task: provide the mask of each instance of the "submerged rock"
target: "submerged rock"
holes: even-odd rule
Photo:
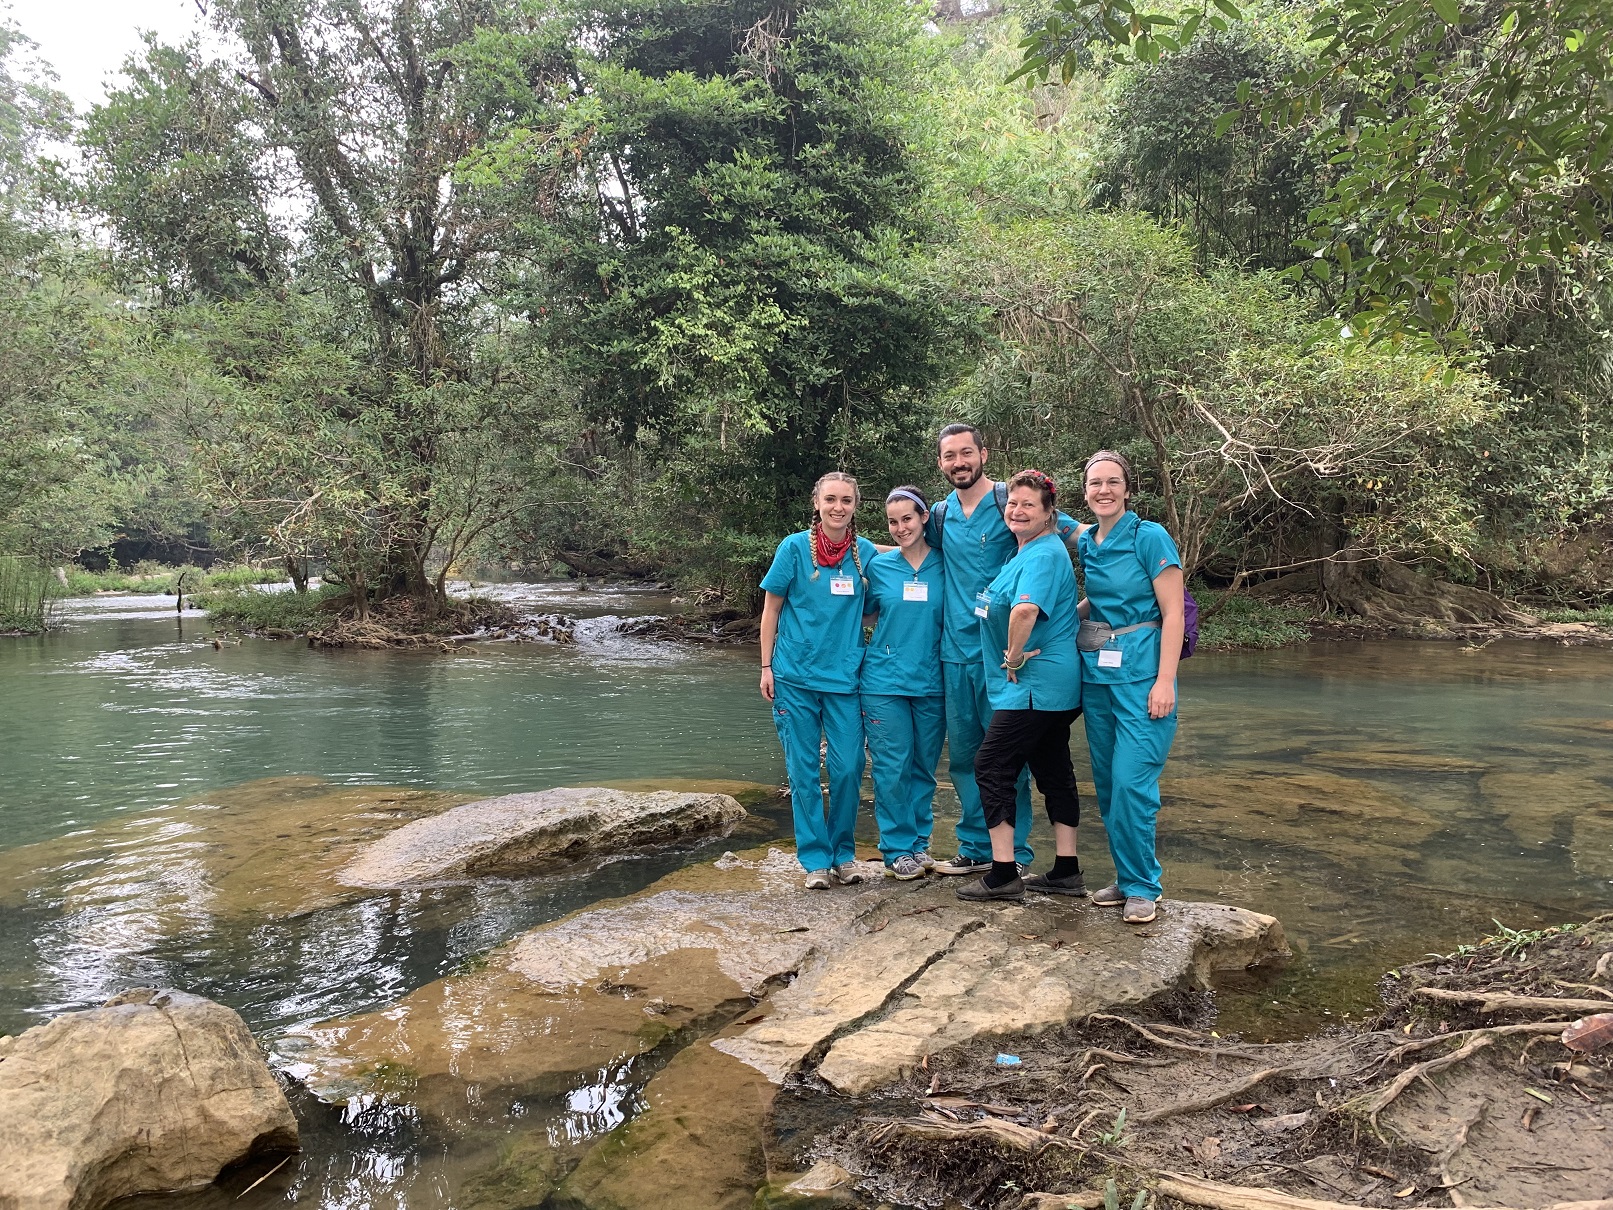
[[[1167,814],[1160,825],[1211,847],[1229,839],[1285,845],[1353,867],[1359,863],[1401,863],[1417,859],[1420,845],[1440,830],[1438,817],[1374,782],[1323,772],[1281,772],[1255,766],[1229,768],[1163,780],[1161,786]]]
[[[663,791],[637,794],[598,786],[514,794],[472,802],[403,826],[365,849],[339,873],[340,881],[355,887],[382,888],[436,880],[525,872],[540,866],[633,849],[710,833],[725,834],[747,815],[743,807],[727,794]]]
[[[98,1009],[65,1014],[9,1040],[0,1049],[0,1139],[4,1139],[0,1178],[0,1206],[20,1210],[90,1210],[129,1193],[184,1190],[210,1184],[227,1165],[262,1152],[297,1148],[297,1126],[285,1097],[240,1016],[224,1006],[182,991],[145,989],[125,993]]]

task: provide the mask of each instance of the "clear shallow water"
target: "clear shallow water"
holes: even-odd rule
[[[626,639],[612,631],[613,617],[666,608],[658,595],[552,586],[501,586],[523,608],[586,616],[577,645],[493,644],[458,655],[316,651],[294,643],[251,641],[214,650],[201,618],[174,619],[171,600],[124,596],[74,604],[67,629],[0,647],[0,1031],[11,1032],[139,983],[178,985],[233,1005],[269,1041],[292,1026],[387,1004],[524,929],[602,897],[633,892],[683,864],[786,833],[783,803],[763,801],[742,837],[617,861],[588,876],[491,883],[327,903],[297,900],[339,835],[324,824],[347,815],[441,806],[432,791],[464,797],[599,781],[721,779],[777,784],[783,771],[766,710],[755,693],[754,654]],[[1386,968],[1492,929],[1582,918],[1613,906],[1613,651],[1499,643],[1470,654],[1449,643],[1322,644],[1266,654],[1202,655],[1183,668],[1183,724],[1168,773],[1161,839],[1169,895],[1221,899],[1278,915],[1296,946],[1293,966],[1222,996],[1222,1028],[1278,1037],[1373,1011],[1375,982]],[[332,1110],[299,1100],[307,1152],[244,1205],[284,1202],[335,1207],[450,1205],[458,1173],[507,1139],[508,1122],[476,1140],[431,1138],[386,1105]],[[600,1070],[551,1104],[522,1109],[557,1141],[593,1138],[620,1122],[661,1057]],[[228,869],[201,854],[223,818],[240,836]],[[1094,885],[1109,876],[1100,830],[1090,817],[1083,836]]]

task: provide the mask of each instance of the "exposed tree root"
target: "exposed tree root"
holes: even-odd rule
[[[1527,1033],[1559,1033],[1572,1023],[1565,1021],[1547,1021],[1478,1028],[1436,1035],[1397,1046],[1381,1057],[1374,1065],[1397,1061],[1407,1055],[1445,1043],[1467,1038],[1480,1034],[1487,1034],[1498,1038],[1509,1035]]]
[[[1234,1186],[1181,1173],[1161,1172],[1156,1187],[1161,1195],[1215,1210],[1361,1210],[1340,1202],[1302,1198],[1265,1189]],[[1613,1200],[1556,1203],[1546,1210],[1613,1210]],[[1510,1210],[1510,1208],[1496,1207],[1485,1210]]]
[[[1135,1116],[1133,1120],[1141,1124],[1147,1124],[1182,1114],[1191,1113],[1213,1108],[1245,1093],[1267,1080],[1280,1076],[1293,1075],[1303,1069],[1299,1064],[1264,1069],[1232,1084],[1224,1086],[1208,1096],[1178,1102]]]
[[[1143,1025],[1124,1017],[1101,1013],[1093,1013],[1086,1020],[1118,1023],[1132,1030],[1151,1043],[1163,1049],[1222,1057],[1236,1058],[1254,1061],[1259,1060],[1262,1056],[1229,1049],[1201,1046],[1168,1040]]]
[[[1588,1013],[1613,1011],[1613,999],[1596,1000],[1512,995],[1504,993],[1460,991],[1434,987],[1418,987],[1410,993],[1415,998],[1474,1007],[1481,1015],[1505,1012],[1543,1012]]]
[[[973,1122],[956,1122],[928,1118],[872,1119],[876,1126],[869,1137],[871,1142],[882,1142],[897,1134],[920,1139],[949,1141],[973,1137],[985,1137],[1023,1152],[1036,1153],[1051,1145],[1070,1147],[1081,1150],[1078,1145],[1057,1136],[992,1117],[987,1117]]]

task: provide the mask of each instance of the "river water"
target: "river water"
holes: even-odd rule
[[[72,604],[59,631],[0,643],[0,1032],[15,1032],[136,985],[179,986],[233,1005],[266,1042],[298,1025],[388,1004],[523,930],[603,897],[633,892],[682,865],[788,834],[783,800],[753,785],[744,836],[623,859],[586,874],[324,902],[312,871],[365,820],[430,810],[470,797],[577,784],[779,783],[783,764],[755,682],[754,653],[623,638],[615,621],[668,608],[656,593],[528,584],[497,590],[526,610],[582,617],[576,645],[492,644],[457,654],[316,651],[299,644],[249,640],[214,648],[205,620],[143,597],[108,597]],[[1297,954],[1283,972],[1222,991],[1220,1028],[1275,1039],[1370,1013],[1385,969],[1492,931],[1579,919],[1613,907],[1613,651],[1539,644],[1319,643],[1269,653],[1201,654],[1182,669],[1182,727],[1168,772],[1160,839],[1169,896],[1227,901],[1279,916]],[[307,1150],[285,1177],[238,1205],[454,1206],[452,1147],[413,1136],[407,1120],[370,1105],[334,1112],[298,1096]],[[600,1135],[632,1113],[640,1071],[579,1086],[551,1114],[571,1139]],[[1091,883],[1109,874],[1095,811],[1083,830]],[[937,811],[947,821],[956,805],[944,792]],[[1033,838],[1051,852],[1043,821]]]

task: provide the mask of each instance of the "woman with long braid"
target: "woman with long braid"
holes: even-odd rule
[[[772,704],[773,720],[783,747],[790,786],[798,859],[806,872],[805,887],[817,890],[862,881],[854,866],[853,832],[865,762],[865,740],[859,693],[859,677],[863,656],[862,624],[869,593],[864,568],[879,553],[873,543],[855,533],[855,511],[861,499],[855,478],[838,471],[820,477],[813,490],[811,527],[782,540],[761,586],[766,594],[761,627],[761,695]],[[820,742],[825,737],[830,800],[825,814],[820,771]]]

